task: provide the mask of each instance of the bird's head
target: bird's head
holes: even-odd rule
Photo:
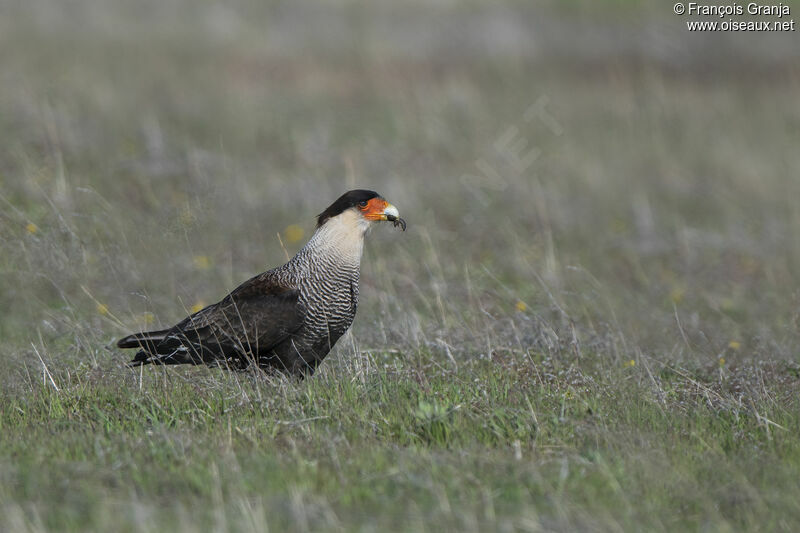
[[[392,222],[395,227],[400,226],[404,232],[407,224],[399,215],[398,209],[374,191],[358,189],[346,192],[318,216],[318,229],[330,220],[343,215],[350,217],[355,216],[357,220],[367,228],[372,222],[387,221]]]

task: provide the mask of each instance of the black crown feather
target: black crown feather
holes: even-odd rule
[[[318,215],[318,220],[317,227],[322,226],[327,220],[340,214],[346,210],[356,206],[361,202],[364,202],[380,196],[377,192],[369,190],[357,189],[345,193],[326,209]]]

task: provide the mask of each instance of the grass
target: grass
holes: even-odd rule
[[[794,383],[775,384],[745,401],[730,389],[737,376],[726,371],[704,379],[646,362],[648,370],[608,368],[599,360],[539,359],[509,353],[448,368],[434,363],[409,364],[404,356],[375,354],[365,358],[371,368],[330,371],[302,385],[198,369],[185,371],[65,373],[28,384],[27,394],[4,401],[1,446],[14,462],[5,467],[2,494],[7,528],[140,530],[151,528],[259,530],[267,524],[278,529],[429,529],[434,525],[454,530],[517,529],[707,528],[782,529],[799,519],[786,488],[793,486],[800,468]],[[765,375],[753,368],[749,375]]]
[[[324,7],[239,1],[227,6],[170,0],[141,11],[133,3],[80,0],[67,5],[43,0],[0,7],[0,339],[0,530],[445,531],[702,530],[793,531],[798,525],[800,334],[800,236],[797,60],[780,36],[686,36],[677,19],[652,2],[613,2],[613,10],[599,14],[595,3],[405,6],[343,2]],[[313,217],[345,188],[374,187],[398,207],[410,226],[406,233],[379,227],[368,236],[357,321],[312,379],[299,382],[203,368],[125,368],[126,355],[106,346],[131,330],[166,326],[297,251],[313,229]],[[658,48],[645,47],[644,30],[658,34]]]

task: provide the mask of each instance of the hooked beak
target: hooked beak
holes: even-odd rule
[[[393,223],[394,227],[401,226],[403,232],[406,230],[406,223],[403,219],[399,217],[399,210],[393,205],[388,203],[384,209],[383,214],[383,219],[389,221]]]

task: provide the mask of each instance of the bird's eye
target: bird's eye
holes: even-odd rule
[[[361,209],[365,209],[367,207],[368,203],[368,201],[364,200],[359,202],[358,201],[358,205]]]

